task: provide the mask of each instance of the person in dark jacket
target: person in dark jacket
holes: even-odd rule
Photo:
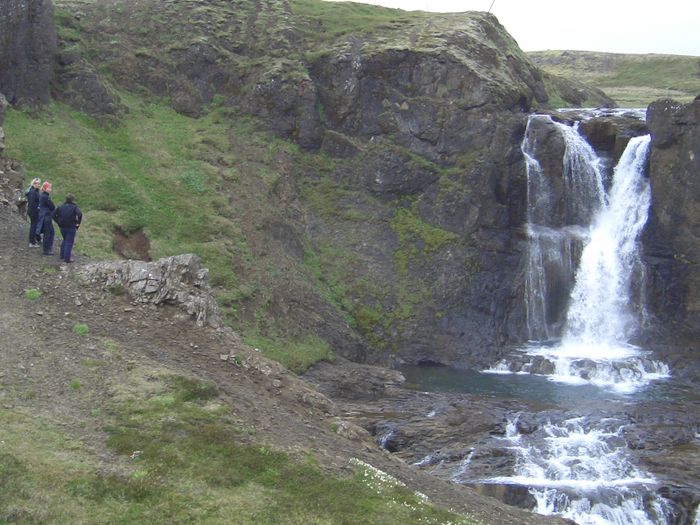
[[[42,235],[43,255],[53,255],[53,247],[55,232],[52,220],[52,215],[55,209],[55,206],[51,199],[52,185],[50,181],[45,181],[41,187],[41,193],[39,199],[39,209],[36,233]]]
[[[36,234],[39,211],[38,209],[39,204],[41,180],[38,178],[34,178],[26,194],[27,202],[27,215],[30,221],[29,236],[29,248],[37,248],[40,244],[40,236]]]
[[[61,244],[60,255],[61,259],[67,263],[72,262],[71,255],[72,250],[77,232],[82,222],[82,213],[79,207],[75,203],[75,198],[73,194],[68,194],[65,199],[65,202],[54,211],[53,216],[59,226],[63,240]]]

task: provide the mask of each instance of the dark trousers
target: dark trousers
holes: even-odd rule
[[[53,246],[54,242],[55,232],[51,217],[49,216],[44,218],[42,230],[41,230],[43,237],[42,243],[43,249],[43,254],[51,254],[53,251]]]
[[[60,258],[66,262],[71,262],[71,254],[75,239],[77,231],[76,227],[60,227],[61,234],[63,238],[61,245],[60,252]]]
[[[28,216],[30,221],[29,238],[29,244],[39,244],[40,237],[37,233],[37,229],[38,215],[33,216]]]

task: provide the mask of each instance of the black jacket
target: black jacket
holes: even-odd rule
[[[53,212],[53,219],[58,223],[59,227],[66,228],[74,227],[77,228],[80,226],[82,219],[82,213],[79,207],[73,203],[63,203]]]
[[[40,197],[38,188],[31,186],[26,194],[27,200],[27,214],[31,219],[35,220],[38,218],[39,210],[39,199]]]
[[[39,199],[39,207],[38,205],[40,219],[46,217],[50,217],[52,213],[55,209],[55,205],[51,199],[50,194],[45,192],[41,192]]]

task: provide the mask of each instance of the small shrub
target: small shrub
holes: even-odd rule
[[[201,381],[196,379],[179,376],[171,376],[168,381],[169,386],[174,390],[174,393],[178,401],[189,401],[200,400],[205,401],[217,397],[219,393],[217,385],[215,383],[207,381]]]
[[[107,338],[103,341],[104,348],[111,353],[116,353],[120,350],[120,346],[118,342],[114,340]]]
[[[80,336],[84,336],[88,334],[89,333],[89,329],[88,325],[81,323],[76,323],[73,327],[73,329],[74,333]]]
[[[74,380],[72,380],[69,385],[71,389],[78,390],[81,388],[81,384],[80,380],[76,379]]]
[[[25,298],[29,299],[30,300],[36,300],[40,298],[41,296],[41,291],[37,289],[31,288],[33,289],[29,289],[25,290]]]

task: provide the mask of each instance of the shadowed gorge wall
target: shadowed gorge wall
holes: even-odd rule
[[[5,95],[10,104],[47,104],[50,99],[50,90],[49,86],[52,74],[54,55],[56,48],[56,37],[53,16],[53,6],[50,0],[4,0],[0,5],[0,92]]]

